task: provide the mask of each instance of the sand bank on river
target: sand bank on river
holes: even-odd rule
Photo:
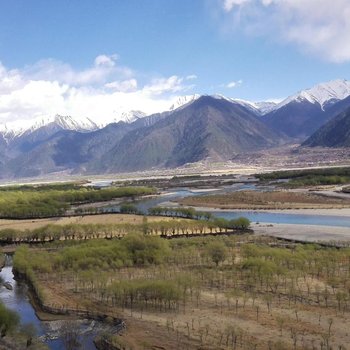
[[[278,224],[274,224],[264,223],[258,224],[252,223],[251,227],[257,235],[268,235],[276,237],[306,241],[314,242],[323,241],[350,241],[350,228],[329,226],[311,225]]]

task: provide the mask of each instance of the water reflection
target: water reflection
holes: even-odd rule
[[[50,349],[55,350],[61,350],[65,349],[64,345],[61,339],[59,339],[59,334],[58,330],[62,324],[62,321],[54,321],[48,322],[40,321],[35,313],[34,309],[30,303],[28,295],[28,287],[24,281],[15,281],[12,269],[12,256],[6,254],[5,261],[5,267],[0,271],[0,275],[5,282],[9,282],[12,286],[14,290],[9,290],[4,287],[0,287],[0,300],[10,309],[17,312],[20,316],[20,320],[21,324],[31,323],[35,326],[38,335],[43,339]],[[103,325],[97,322],[89,320],[79,320],[74,322],[76,322],[80,332],[79,341],[82,344],[81,349],[92,350],[96,349],[93,340],[97,333],[102,330]]]

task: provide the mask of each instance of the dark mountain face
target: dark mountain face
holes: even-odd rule
[[[309,138],[301,146],[314,147],[320,146],[323,147],[332,147],[336,148],[345,147],[350,147],[350,108],[340,114],[332,119],[318,130]]]
[[[165,118],[158,121],[151,126],[132,131],[125,135],[120,142],[103,157],[99,163],[90,163],[90,170],[95,171],[102,169],[106,171],[128,171],[146,169],[154,167],[173,167],[206,159],[219,160],[226,160],[238,153],[276,145],[280,140],[279,135],[269,129],[251,112],[242,106],[222,99],[218,99],[208,96],[204,96],[182,109],[174,112]]]
[[[128,131],[132,130],[132,125],[122,122],[116,123],[110,124],[103,129],[88,133],[70,132],[64,132],[55,135],[56,143],[53,158],[56,165],[72,168],[79,167],[92,160],[93,159],[98,159],[112,148]]]
[[[317,103],[312,103],[306,100],[298,102],[297,101],[293,101],[282,107],[265,115],[262,119],[269,127],[290,137],[302,140],[311,135],[329,120],[350,106],[350,97],[343,100],[335,102],[330,102],[321,108],[321,105]]]
[[[300,102],[292,101],[286,105],[265,115],[262,120],[270,127],[275,130],[281,132],[290,137],[303,139],[313,132],[325,122],[324,113],[320,105],[311,103],[307,101]]]

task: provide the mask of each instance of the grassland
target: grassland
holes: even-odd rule
[[[338,198],[328,197],[312,193],[303,192],[281,191],[260,192],[256,191],[240,191],[225,194],[190,197],[185,198],[179,201],[181,204],[199,207],[212,207],[224,209],[249,209],[253,210],[264,209],[314,209],[345,208],[350,207],[350,200],[343,198]]]
[[[68,310],[89,310],[112,318],[121,317],[126,321],[126,329],[122,335],[103,335],[104,340],[129,349],[278,349],[345,349],[350,340],[348,329],[350,318],[349,288],[350,284],[350,249],[325,249],[315,245],[281,245],[278,241],[264,237],[242,236],[195,238],[178,239],[170,241],[139,235],[129,235],[124,239],[115,241],[97,240],[59,248],[55,251],[32,251],[24,247],[17,250],[15,257],[15,268],[30,280],[44,305],[64,313]]]

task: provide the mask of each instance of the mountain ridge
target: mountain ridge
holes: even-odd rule
[[[137,170],[155,167],[172,167],[202,160],[211,156],[226,160],[243,150],[256,149],[260,147],[276,145],[278,136],[267,128],[254,114],[242,106],[223,99],[219,99],[208,96],[202,96],[198,99],[184,108],[157,122],[150,127],[135,130],[124,136],[122,140],[102,158],[95,168],[89,168],[93,171],[101,167],[107,172],[126,170]]]
[[[197,94],[180,96],[165,110],[154,114],[169,114],[192,103],[202,96],[209,96],[226,99],[231,102],[240,104],[247,108],[251,109],[256,115],[264,117],[265,122],[270,126],[279,125],[281,117],[283,119],[287,113],[284,111],[285,107],[291,104],[308,103],[314,107],[314,114],[324,111],[334,104],[350,95],[350,81],[338,79],[328,82],[319,84],[309,89],[302,90],[278,103],[267,101],[254,102],[241,99],[228,97],[221,95],[201,95]],[[139,119],[145,118],[150,115],[138,110],[131,110],[129,111],[121,111],[115,114],[115,117],[107,119],[93,120],[87,117],[78,117],[58,115],[36,118],[33,120],[23,120],[10,122],[0,125],[0,133],[7,142],[11,142],[12,140],[46,126],[55,124],[57,129],[72,130],[84,132],[101,129],[109,124],[121,121],[131,123]],[[277,116],[273,116],[277,113]]]

